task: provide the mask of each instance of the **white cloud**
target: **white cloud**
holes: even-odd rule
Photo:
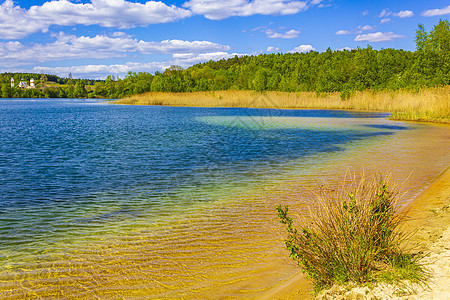
[[[130,71],[135,72],[147,72],[152,73],[156,71],[161,71],[169,67],[171,65],[166,62],[159,62],[143,63],[129,62],[124,64],[102,65],[87,65],[64,67],[35,67],[30,70],[15,70],[12,72],[28,72],[39,73],[54,74],[63,77],[67,77],[70,72],[76,78],[105,79],[107,75],[118,75],[122,77]]]
[[[375,29],[374,27],[369,25],[364,25],[366,26],[358,26],[358,29],[361,31],[370,31]]]
[[[338,51],[344,51],[345,50],[349,51],[353,50],[349,47],[343,47],[345,48],[335,49]]]
[[[21,65],[31,63],[51,61],[71,59],[99,59],[115,57],[125,57],[131,54],[150,54],[159,53],[164,54],[197,53],[207,53],[231,50],[229,46],[206,41],[165,40],[160,42],[149,42],[132,38],[130,36],[110,37],[103,35],[99,35],[91,37],[68,35],[61,33],[56,36],[56,42],[45,44],[34,44],[26,46],[17,41],[0,43],[0,64],[4,66],[10,66]]]
[[[185,53],[183,52],[191,53],[191,52],[195,53],[204,52],[229,50],[231,47],[227,46],[214,43],[207,41],[192,41],[194,42],[179,40],[166,40],[159,42],[149,42],[139,41],[137,45],[138,50],[144,54],[155,53]]]
[[[232,58],[232,57],[246,55],[244,54],[233,53],[221,52],[212,52],[210,53],[201,53],[197,54],[193,53],[179,54],[173,54],[173,59],[170,63],[171,65],[175,64],[184,67],[188,67],[194,64],[205,62],[212,60],[216,61],[218,60]]]
[[[46,73],[66,76],[70,73],[77,77],[86,78],[103,78],[111,74],[123,76],[130,71],[152,72],[162,70],[174,64],[184,67],[188,67],[196,63],[229,58],[243,54],[229,53],[230,47],[207,41],[166,40],[159,42],[151,42],[135,39],[129,36],[121,34],[111,34],[114,36],[99,35],[92,37],[68,35],[64,33],[54,35],[56,41],[46,44],[35,44],[25,45],[17,41],[0,42],[0,71],[7,72],[27,72]],[[165,54],[170,55],[162,62],[143,63],[139,62],[129,62],[125,64],[114,64],[110,65],[98,64],[91,64],[82,66],[64,67],[50,67],[36,66],[41,62],[83,59],[100,59],[120,57],[124,60],[139,55],[142,62],[142,56],[148,54]],[[35,67],[19,70],[17,66],[27,66],[30,65]]]
[[[104,27],[113,27],[122,29],[152,24],[172,22],[183,19],[192,15],[190,11],[173,5],[169,6],[161,2],[153,1],[144,2],[144,4],[122,0],[93,0],[89,3],[73,3],[66,0],[57,0],[45,3],[40,6],[31,6],[28,10],[15,5],[12,0],[5,0],[0,6],[0,38],[7,39],[16,39],[23,38],[33,33],[40,32],[46,32],[53,25],[69,26],[80,25],[98,25]]]
[[[316,49],[310,45],[301,45],[299,46],[294,48],[293,50],[287,52],[290,53],[298,53],[314,51]]]
[[[279,48],[270,46],[266,49],[266,52],[279,52],[280,50]]]
[[[277,38],[290,39],[297,38],[300,32],[301,31],[293,30],[293,29],[288,31],[284,33],[279,33],[273,30],[269,29],[264,31],[266,34],[268,38]]]
[[[388,23],[392,20],[389,18],[384,18],[380,20],[380,24]]]
[[[351,34],[351,32],[347,30],[340,30],[336,32],[336,35],[346,35]]]
[[[380,12],[379,17],[380,18],[386,17],[392,14],[391,13],[389,10],[390,9],[384,9]]]
[[[254,31],[258,31],[264,29],[268,28],[266,27],[268,26],[260,26],[256,27],[250,30],[253,32]]]
[[[312,0],[311,3],[311,5],[316,5],[320,4],[323,0]]]
[[[369,11],[367,10],[363,11],[362,10],[361,15],[364,16],[369,15]]]
[[[200,15],[204,15],[207,19],[218,20],[224,19],[233,16],[248,16],[257,14],[266,15],[286,15],[295,14],[301,11],[308,9],[308,5],[305,1],[273,0],[231,0],[227,1],[219,0],[191,0],[183,4],[183,7],[189,8],[194,13]]]
[[[394,34],[393,32],[381,33],[383,32],[375,32],[377,33],[373,33],[358,35],[356,36],[355,41],[360,41],[377,42],[381,42],[392,41],[396,39],[405,38],[406,36]]]
[[[408,10],[403,10],[397,13],[392,14],[400,18],[408,18],[414,16],[414,13],[412,11]]]
[[[76,78],[104,79],[109,75],[116,75],[123,78],[129,71],[136,72],[146,72],[153,73],[156,71],[163,71],[171,65],[178,65],[184,67],[188,67],[196,63],[205,62],[212,60],[217,60],[231,58],[237,55],[242,56],[243,54],[220,52],[214,52],[212,53],[203,53],[197,54],[193,53],[173,54],[172,59],[164,62],[152,62],[148,63],[136,62],[130,62],[122,64],[103,65],[105,64],[93,65],[95,64],[64,67],[42,67],[38,66],[31,69],[20,69],[18,68],[0,69],[0,72],[23,72],[54,74],[63,77],[67,77],[70,72]]]
[[[448,6],[441,9],[433,9],[427,10],[421,13],[422,16],[426,16],[429,17],[434,16],[438,16],[450,14],[450,5],[448,5]]]

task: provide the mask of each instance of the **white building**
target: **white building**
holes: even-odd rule
[[[22,79],[24,78],[22,78],[18,86],[19,88],[23,88],[27,89],[30,88],[28,84]]]
[[[18,85],[16,86],[15,87],[14,78],[11,78],[11,87],[23,88],[26,89],[34,89],[35,87],[35,83],[34,78],[31,78],[30,80],[30,84],[29,84],[22,78]]]

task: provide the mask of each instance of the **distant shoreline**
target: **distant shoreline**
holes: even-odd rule
[[[320,109],[383,112],[391,113],[392,120],[428,122],[450,124],[450,85],[445,87],[427,88],[416,91],[401,90],[397,91],[368,91],[356,92],[347,99],[343,100],[338,92],[318,94],[311,92],[260,92],[236,90],[180,93],[154,92],[136,95],[114,101],[115,104],[199,107],[235,107],[281,109]]]

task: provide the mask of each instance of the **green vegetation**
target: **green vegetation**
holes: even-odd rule
[[[93,87],[95,83],[103,82],[99,80],[77,79],[73,79],[70,73],[68,78],[61,78],[55,75],[26,73],[4,73],[0,75],[1,98],[89,98],[100,98],[93,94]],[[17,86],[22,80],[29,84],[30,79],[34,79],[36,88],[32,89],[27,89],[15,87],[11,87],[11,78],[13,78],[15,86]]]
[[[134,73],[130,72],[122,79],[109,76],[104,80],[87,80],[57,77],[53,75],[37,74],[0,74],[1,97],[30,97],[121,98],[147,92],[184,92],[234,90],[251,90],[261,92],[269,91],[292,92],[313,92],[319,94],[334,92],[339,92],[343,101],[351,97],[355,91],[371,90],[376,91],[380,90],[419,89],[425,87],[436,87],[450,84],[450,29],[448,20],[442,20],[428,33],[420,23],[416,35],[416,52],[391,49],[374,50],[371,46],[351,50],[335,51],[328,49],[324,53],[313,52],[305,53],[263,54],[255,56],[236,56],[230,59],[197,64],[185,70],[177,66],[172,66],[163,72],[157,72],[153,75],[145,72]],[[32,76],[36,81],[36,90],[11,88],[9,82],[12,75],[17,85],[22,77],[28,81]]]
[[[350,186],[345,187],[345,181],[337,192],[330,188],[322,188],[317,201],[303,221],[299,230],[294,227],[292,218],[288,216],[288,207],[277,206],[280,222],[286,226],[288,234],[285,243],[291,257],[301,265],[303,270],[313,281],[316,293],[334,284],[345,284],[354,283],[361,284],[382,281],[391,283],[403,280],[409,280],[415,282],[422,282],[428,277],[425,271],[419,263],[420,255],[413,255],[401,247],[408,238],[401,230],[401,226],[404,221],[404,217],[398,210],[399,193],[389,190],[388,186],[389,180],[363,176],[359,181],[352,177]]]

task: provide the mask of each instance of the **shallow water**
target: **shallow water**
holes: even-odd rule
[[[300,213],[308,206],[309,191],[321,177],[333,181],[341,179],[346,171],[391,172],[399,182],[409,178],[404,188],[415,187],[405,198],[411,199],[449,165],[450,127],[394,122],[385,119],[386,115],[336,111],[155,107],[108,105],[100,102],[73,100],[0,100],[0,295],[19,298],[25,296],[54,298],[96,296],[219,298],[230,296],[256,297],[299,271],[288,258],[282,242],[284,234],[276,219],[275,204],[288,204]]]

